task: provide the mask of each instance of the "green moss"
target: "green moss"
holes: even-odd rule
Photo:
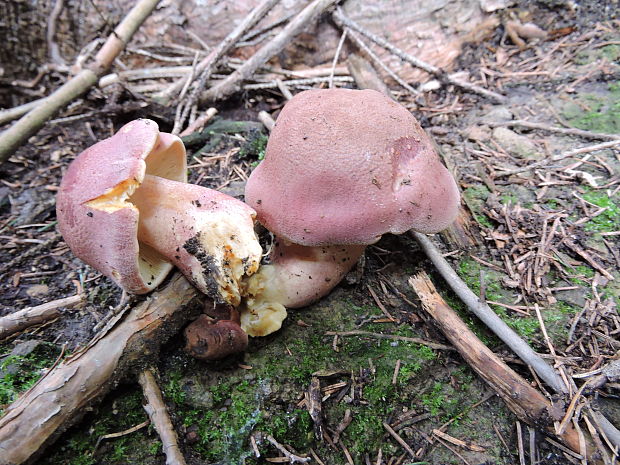
[[[256,130],[252,130],[249,135],[245,144],[241,148],[238,154],[242,157],[255,158],[259,161],[263,160],[265,155],[265,151],[268,140],[268,136],[261,131]]]
[[[601,54],[611,62],[615,62],[617,63],[620,59],[620,45],[615,44],[611,44],[605,46],[600,49]]]
[[[44,369],[51,367],[59,352],[57,347],[52,344],[45,343],[39,345],[29,354],[24,356],[10,355],[3,358],[0,362],[0,405],[5,405],[15,401],[19,393],[28,389],[37,382],[43,373]]]
[[[489,217],[483,214],[476,214],[475,217],[476,221],[482,226],[488,228],[493,228],[493,224],[489,218]]]
[[[467,204],[474,214],[474,216],[480,225],[491,228],[492,224],[487,216],[482,213],[483,207],[490,193],[489,189],[482,185],[481,186],[469,187],[463,191],[463,195]]]
[[[577,101],[568,103],[563,106],[562,112],[564,117],[573,125],[578,128],[591,131],[609,133],[615,134],[620,132],[620,84],[613,83],[608,86],[609,94],[604,96],[593,94],[582,94],[577,97]]]
[[[587,201],[596,205],[602,208],[607,208],[604,212],[588,221],[584,225],[585,231],[600,232],[605,232],[616,231],[620,229],[620,205],[614,201],[603,191],[598,191],[590,190],[583,194],[583,198]]]
[[[145,421],[148,417],[142,406],[142,392],[136,387],[122,388],[114,393],[114,399],[106,399],[98,410],[88,415],[81,424],[71,429],[68,435],[61,439],[54,453],[37,462],[43,465],[91,465],[95,464],[116,465],[140,464],[153,462],[161,447],[157,434],[147,428],[116,438],[102,440],[95,451],[98,438],[107,434],[121,432],[133,427]]]

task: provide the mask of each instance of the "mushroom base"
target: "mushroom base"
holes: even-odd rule
[[[241,310],[241,326],[250,336],[263,336],[279,330],[286,315],[286,308],[298,308],[311,304],[329,293],[355,265],[365,249],[365,245],[328,246],[308,247],[277,240],[270,255],[270,263],[261,266],[260,270],[247,280],[244,293],[247,297],[244,306]]]

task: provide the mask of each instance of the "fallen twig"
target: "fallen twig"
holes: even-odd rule
[[[486,347],[449,306],[445,302],[437,292],[426,273],[422,272],[408,281],[421,300],[423,308],[432,316],[434,321],[467,362],[498,394],[519,419],[530,425],[542,426],[547,425],[547,432],[555,434],[551,420],[557,420],[552,413],[552,405],[547,399],[497,357],[490,349]],[[575,429],[568,425],[566,431],[558,436],[562,442],[576,452],[580,451],[580,439]]]
[[[348,34],[355,44],[371,58],[375,64],[382,69],[399,84],[413,95],[417,95],[421,93],[412,87],[386,65],[366,44],[356,32],[345,26],[343,34]]]
[[[166,465],[186,465],[185,460],[179,448],[177,435],[174,429],[166,408],[161,392],[152,372],[147,369],[140,373],[138,379],[148,404],[143,406],[161,439],[163,451],[166,455]]]
[[[345,337],[346,336],[356,336],[369,337],[381,339],[397,340],[414,343],[427,346],[433,349],[440,350],[453,350],[453,348],[445,345],[424,340],[423,339],[387,334],[358,330],[341,332],[328,331],[324,334],[328,335]]]
[[[172,132],[174,134],[178,133],[186,121],[190,111],[196,103],[214,69],[215,64],[233,47],[238,40],[268,12],[281,0],[262,0],[264,1],[251,11],[244,19],[216,48],[212,50],[208,57],[196,67],[196,72],[199,77],[189,96],[186,101],[181,103],[177,109],[178,117],[176,118],[174,128]],[[179,80],[178,84],[173,85],[169,89],[175,90],[183,80]],[[170,100],[166,97],[163,101],[164,104]],[[187,80],[186,85],[192,77],[191,73]]]
[[[257,5],[214,49],[210,51],[209,55],[200,62],[196,67],[196,71],[199,76],[199,80],[196,93],[193,97],[192,105],[202,90],[207,80],[213,71],[215,64],[225,55],[229,52],[248,30],[258,23],[280,0],[264,0],[261,4]],[[191,72],[191,70],[186,73],[186,77],[180,79],[166,89],[155,96],[156,100],[163,104],[167,104],[173,97],[179,93],[187,81],[187,77]]]
[[[383,426],[390,435],[401,445],[412,458],[416,458],[416,454],[415,453],[411,448],[402,438],[390,425],[385,422],[383,422]]]
[[[501,170],[496,172],[495,177],[502,177],[520,173],[533,169],[542,167],[556,161],[561,161],[561,160],[585,153],[589,153],[615,147],[620,145],[620,140],[613,140],[605,142],[591,145],[583,147],[567,152],[540,160],[519,168],[517,168],[510,170]]]
[[[75,305],[85,300],[85,294],[79,294],[72,296],[59,299],[36,306],[23,309],[0,318],[0,341],[1,341],[12,335],[29,327],[49,321],[61,315],[61,308]]]
[[[296,79],[281,81],[289,87],[298,86],[306,86],[330,81],[328,76],[322,76],[324,77],[319,77]],[[277,88],[278,86],[277,81],[274,80],[270,82],[265,82],[243,85],[243,90],[255,90]],[[332,79],[332,83],[350,83],[355,80],[350,76],[336,76]]]
[[[451,288],[467,306],[469,310],[473,313],[482,321],[527,364],[531,366],[540,377],[557,392],[566,393],[567,389],[553,368],[549,365],[501,319],[497,315],[488,305],[480,300],[459,277],[429,238],[420,233],[412,232],[412,234],[428,257]]]
[[[274,439],[271,435],[266,435],[266,439],[288,459],[290,463],[307,463],[312,459],[309,457],[302,457],[292,453],[289,451],[282,445]]]
[[[471,83],[461,81],[448,74],[440,68],[425,62],[407,53],[380,37],[366,30],[358,24],[344,15],[339,8],[332,14],[336,22],[360,33],[378,45],[389,51],[403,60],[408,62],[414,66],[434,76],[442,82],[451,84],[471,92],[479,94],[498,102],[502,103],[506,101],[506,97]]]
[[[394,98],[390,90],[377,74],[376,71],[368,61],[356,54],[350,54],[347,60],[347,64],[349,71],[353,77],[359,89],[372,89],[381,92],[391,98]]]
[[[296,16],[268,43],[260,49],[240,67],[232,73],[224,80],[202,94],[201,101],[213,101],[227,97],[239,89],[242,82],[252,76],[257,69],[280,51],[312,21],[320,14],[335,3],[337,0],[315,0],[305,8]]]
[[[102,76],[125,46],[139,27],[155,8],[159,0],[140,0],[132,9],[108,38],[95,57],[94,63],[83,69],[75,76],[47,97],[12,126],[0,135],[0,163],[6,161],[21,144],[40,129],[46,121],[62,107],[97,83],[98,78]]]
[[[86,348],[70,357],[53,369],[40,381],[6,409],[5,415],[0,419],[0,450],[2,454],[2,462],[16,465],[32,460],[61,433],[73,424],[85,408],[101,397],[138,362],[143,365],[145,354],[155,356],[160,346],[185,323],[195,316],[195,311],[176,311],[195,303],[198,293],[185,278],[178,274],[165,287],[154,293],[144,302],[136,307],[120,322],[103,337],[97,338]]]
[[[575,128],[568,128],[556,127],[541,123],[519,120],[515,120],[511,121],[499,122],[489,124],[490,127],[498,127],[502,126],[513,127],[521,127],[531,129],[538,129],[562,134],[573,135],[589,139],[608,140],[616,140],[620,139],[620,135],[614,134],[597,133]]]

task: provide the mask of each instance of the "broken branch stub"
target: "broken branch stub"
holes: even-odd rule
[[[47,445],[54,441],[59,435],[77,421],[86,408],[99,399],[118,383],[127,373],[141,366],[158,353],[161,345],[172,335],[176,334],[183,325],[196,316],[196,312],[191,310],[197,301],[198,291],[178,273],[164,288],[154,293],[144,302],[136,307],[107,334],[54,368],[35,385],[7,408],[5,415],[0,420],[0,465],[15,465],[33,461]],[[188,311],[176,311],[188,306]]]

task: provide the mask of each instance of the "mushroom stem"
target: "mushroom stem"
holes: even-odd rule
[[[286,314],[285,308],[298,308],[311,304],[329,293],[353,267],[364,252],[366,245],[304,246],[277,239],[269,256],[270,263],[261,266],[259,271],[247,280],[245,308],[241,311],[241,326],[250,336],[259,336],[266,335],[278,330]]]
[[[253,229],[254,211],[242,202],[222,193],[200,186],[178,182],[152,175],[145,175],[144,179],[128,200],[139,210],[138,241],[156,251],[180,269],[199,289],[221,303],[226,303],[236,306],[240,303],[240,284],[242,279],[257,271],[262,250]]]

